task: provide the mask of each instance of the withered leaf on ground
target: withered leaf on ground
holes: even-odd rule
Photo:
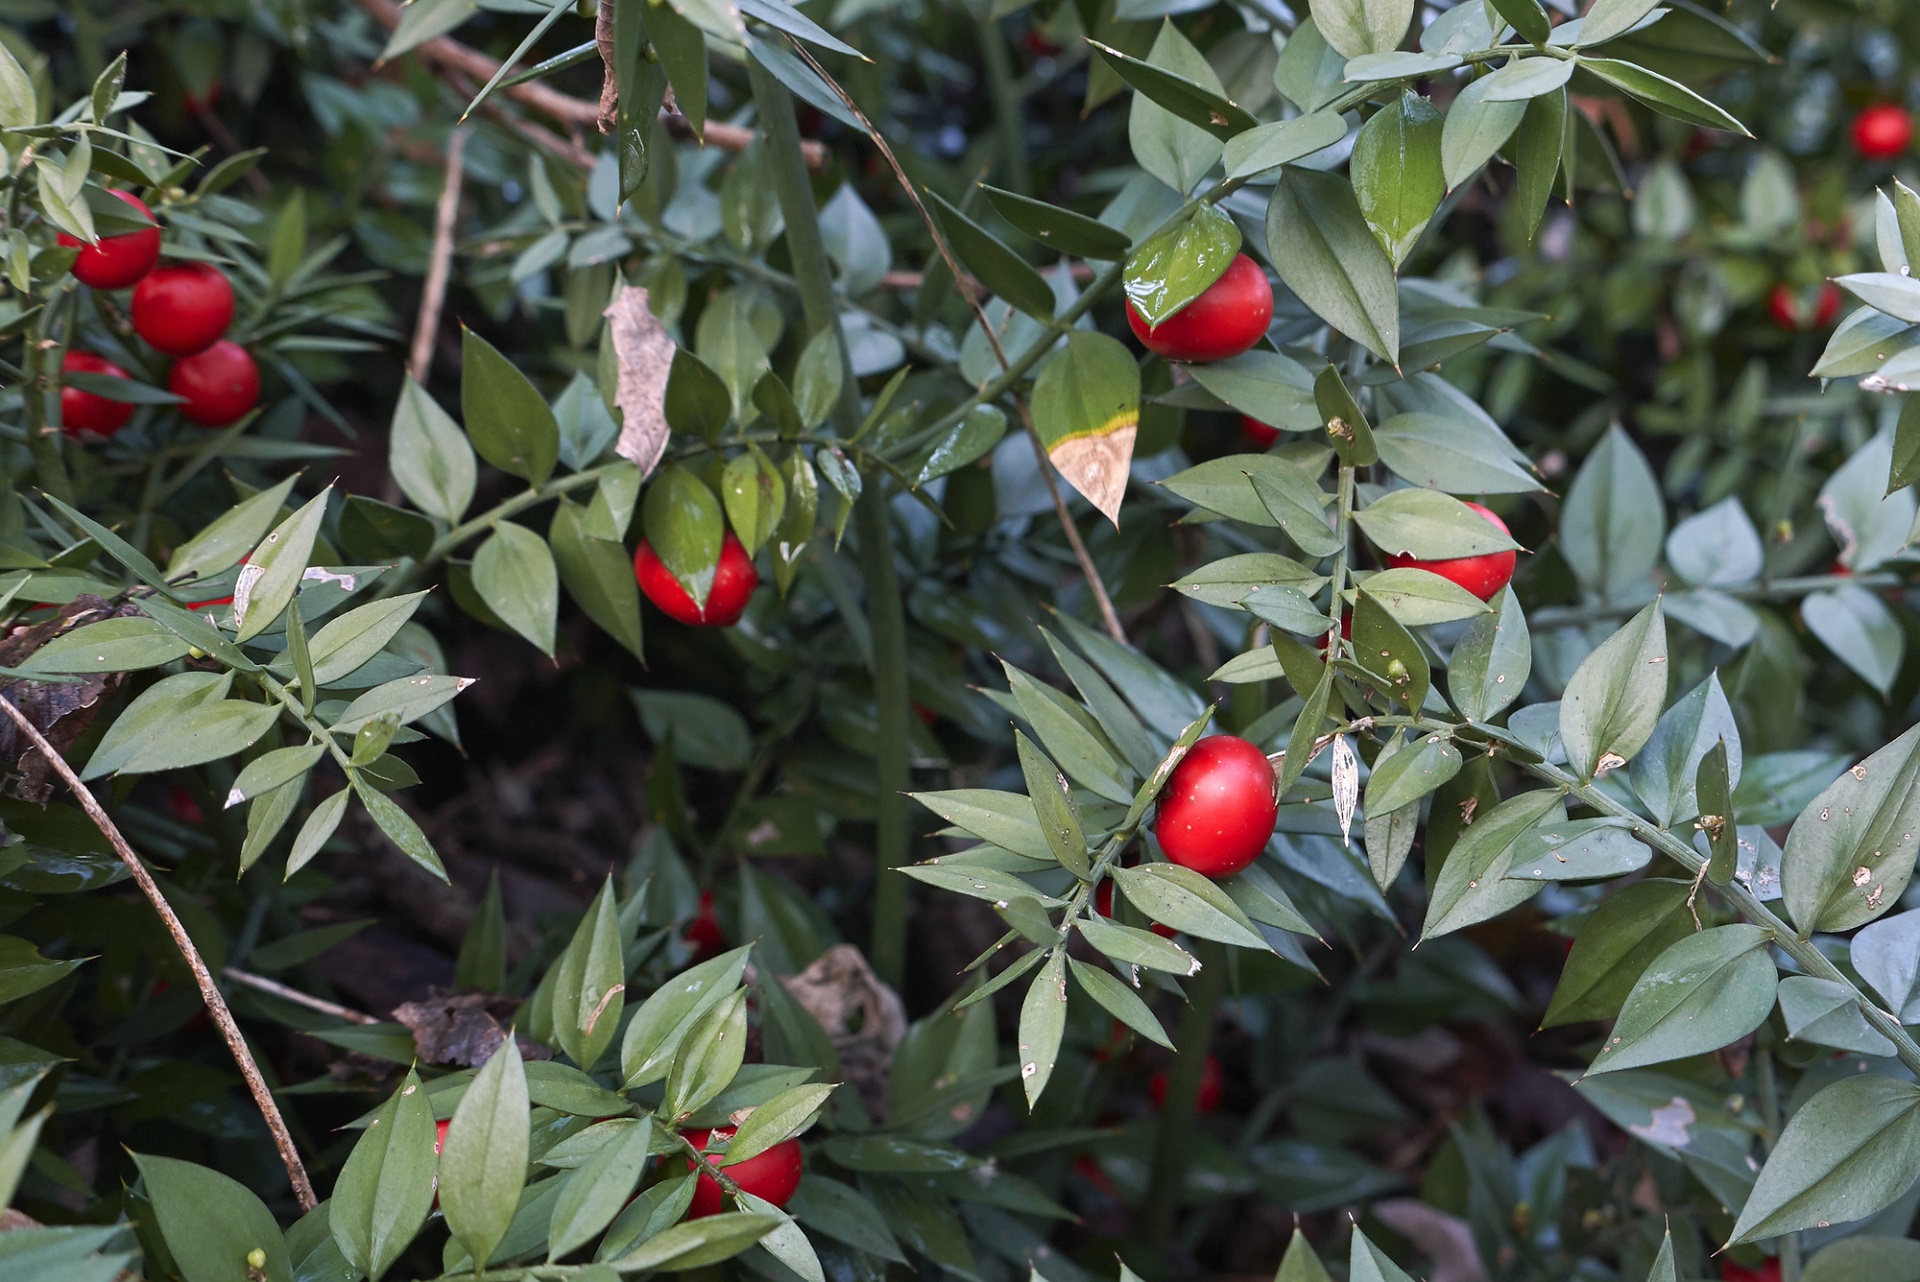
[[[476,1067],[485,1063],[505,1041],[506,1031],[500,1019],[510,1015],[519,1003],[515,999],[487,993],[434,994],[425,1000],[405,1003],[393,1010],[393,1017],[412,1032],[419,1057],[426,1063]],[[522,1037],[515,1037],[523,1059],[551,1059],[552,1051]]]
[[[63,681],[12,680],[0,684],[0,694],[8,699],[63,753],[86,731],[103,699],[124,680],[123,673],[100,673]],[[44,622],[15,628],[0,640],[0,667],[16,667],[55,638],[80,626],[138,613],[130,604],[115,604],[92,594],[80,594]],[[52,795],[55,780],[50,762],[22,736],[12,720],[0,717],[0,763],[7,773],[4,791],[22,799],[44,805]]]

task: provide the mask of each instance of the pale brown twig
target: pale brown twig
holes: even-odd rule
[[[564,94],[536,80],[507,87],[502,94],[549,118],[573,127],[599,127],[601,105]],[[424,62],[442,68],[461,72],[482,84],[490,81],[502,64],[485,53],[444,35],[423,43],[410,51]],[[703,142],[731,151],[743,151],[759,137],[755,130],[712,121],[703,129]],[[360,6],[389,31],[399,26],[403,10],[396,0],[359,0]],[[826,147],[815,139],[802,142],[802,150],[811,169],[824,169],[828,159]],[[670,130],[687,126],[683,117],[663,112]]]
[[[789,44],[855,116],[900,184],[961,291],[990,345],[1003,371],[1011,368],[1011,362],[977,295],[966,287],[969,278],[883,136],[846,91],[799,42],[789,39]],[[1126,644],[1124,629],[1055,479],[1053,465],[1032,421],[1026,400],[1014,392],[1012,399],[1064,533],[1097,604],[1105,629],[1115,641]]]
[[[463,178],[463,157],[469,127],[462,125],[453,129],[447,141],[445,181],[436,209],[433,241],[411,348],[407,371],[413,381],[424,386],[430,368],[447,289]]]
[[[232,981],[315,1011],[357,1024],[368,1025],[381,1023],[376,1017],[305,993],[266,977],[229,966],[223,968],[222,974]]]
[[[280,1111],[201,954],[144,864],[98,801],[40,730],[8,699],[0,695],[0,707],[63,779],[99,831],[106,837],[161,920],[193,974],[210,1015],[227,1044],[270,1131],[303,1211],[310,1211],[318,1204],[314,1190]]]

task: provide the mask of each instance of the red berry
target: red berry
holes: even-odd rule
[[[1517,554],[1510,549],[1481,555],[1426,562],[1405,553],[1389,555],[1386,561],[1391,568],[1413,568],[1431,572],[1456,584],[1483,601],[1489,601],[1512,580]],[[1468,502],[1466,506],[1481,514],[1503,534],[1509,533],[1508,528],[1498,516],[1480,504]]]
[[[1831,281],[1827,281],[1822,284],[1815,307],[1813,325],[1814,329],[1824,329],[1832,325],[1838,317],[1843,301],[1843,295],[1838,286]]]
[[[1224,274],[1190,303],[1157,326],[1150,327],[1130,301],[1127,307],[1127,319],[1134,334],[1147,348],[1171,360],[1195,362],[1217,361],[1244,352],[1265,336],[1273,315],[1273,292],[1264,270],[1244,254],[1237,255]]]
[[[1111,918],[1114,914],[1115,892],[1115,880],[1109,877],[1102,880],[1096,887],[1094,897],[1094,909],[1099,916]],[[1152,932],[1161,937],[1171,939],[1178,933],[1166,925],[1156,922],[1151,925]]]
[[[260,381],[257,365],[246,349],[228,340],[220,340],[198,353],[175,361],[169,378],[168,391],[185,398],[178,410],[190,421],[206,427],[222,428],[238,421],[254,408],[259,399]]]
[[[932,726],[939,720],[939,714],[934,710],[921,703],[915,702],[911,704],[912,713],[925,725]]]
[[[1203,1064],[1194,1103],[1196,1113],[1209,1114],[1217,1110],[1224,1094],[1224,1076],[1219,1060],[1212,1055],[1207,1055]],[[1148,1089],[1149,1098],[1156,1109],[1164,1109],[1171,1077],[1167,1070],[1156,1071],[1149,1080]]]
[[[1769,1258],[1756,1268],[1748,1268],[1730,1259],[1722,1259],[1720,1266],[1722,1282],[1781,1282],[1782,1274],[1780,1262],[1777,1258]]]
[[[1272,446],[1279,438],[1281,434],[1280,430],[1251,416],[1243,414],[1238,417],[1241,434],[1250,443],[1263,450]]]
[[[759,581],[753,562],[733,533],[726,532],[705,607],[696,604],[644,538],[640,543],[634,557],[635,578],[646,597],[673,619],[692,626],[727,627],[738,621]]]
[[[1277,818],[1274,775],[1267,758],[1256,745],[1234,736],[1218,735],[1200,739],[1175,767],[1160,798],[1154,832],[1170,861],[1215,878],[1232,876],[1254,863],[1271,838]]]
[[[1769,317],[1777,328],[1790,331],[1799,329],[1799,301],[1791,287],[1782,281],[1775,285],[1767,299],[1767,309]]]
[[[1783,282],[1776,285],[1768,296],[1767,305],[1768,314],[1777,327],[1785,330],[1826,329],[1837,318],[1843,299],[1839,288],[1828,280],[1821,285],[1810,312],[1806,308],[1804,294]]]
[[[135,408],[132,404],[114,400],[64,384],[61,393],[61,409],[63,429],[67,435],[76,437],[87,434],[103,437],[111,436],[127,423]],[[63,357],[62,368],[65,373],[99,374],[124,379],[129,376],[122,368],[92,353],[70,350]]]
[[[692,961],[696,963],[710,959],[726,949],[727,939],[714,911],[714,896],[712,890],[701,890],[700,895],[700,906],[697,914],[683,932],[682,939],[694,949]]]
[[[211,110],[220,98],[221,87],[218,80],[208,82],[201,90],[184,89],[181,96],[181,107],[186,113],[195,115]]]
[[[1345,613],[1341,616],[1340,635],[1342,639],[1350,642],[1352,638],[1352,624],[1353,614]],[[1322,637],[1318,651],[1324,656],[1330,651],[1333,635],[1331,630]]]
[[[802,1151],[797,1140],[788,1139],[753,1157],[722,1169],[741,1189],[778,1207],[783,1207],[797,1188],[803,1173]],[[689,1220],[718,1214],[723,1208],[723,1193],[719,1183],[703,1171],[698,1179],[688,1215]],[[696,1147],[705,1150],[710,1138],[729,1139],[735,1133],[732,1128],[688,1130],[681,1134]],[[710,1155],[717,1165],[722,1161],[721,1155]],[[696,1169],[690,1157],[687,1161],[688,1169]]]
[[[1903,106],[1883,102],[1863,109],[1852,122],[1850,134],[1853,147],[1863,159],[1883,161],[1898,157],[1907,150],[1912,140],[1914,128],[1912,116]]]
[[[184,787],[176,786],[169,791],[169,805],[176,818],[187,824],[198,824],[203,822],[204,814],[193,794]]]
[[[222,272],[207,263],[187,262],[164,265],[146,274],[134,291],[131,306],[132,323],[139,336],[155,349],[171,356],[187,356],[205,350],[224,334],[233,317],[235,305],[231,284]]]
[[[434,1149],[436,1156],[441,1155],[450,1124],[450,1119],[436,1120],[436,1136]]]
[[[63,246],[81,248],[71,270],[77,280],[95,289],[116,290],[133,285],[149,273],[159,258],[161,246],[161,232],[157,226],[117,235],[103,236],[92,246],[64,232],[57,234],[57,242]],[[111,194],[151,219],[151,210],[143,201],[127,192],[110,189]]]

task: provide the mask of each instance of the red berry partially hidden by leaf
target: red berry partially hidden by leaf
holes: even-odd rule
[[[692,962],[696,963],[710,959],[726,949],[727,939],[714,911],[714,896],[712,890],[701,890],[700,895],[700,906],[697,914],[682,933],[682,938],[693,950]]]
[[[131,313],[133,327],[142,339],[158,351],[173,356],[188,356],[205,350],[224,334],[234,316],[235,302],[231,284],[220,270],[205,263],[183,262],[158,267],[141,279],[132,296]]]
[[[1784,282],[1777,284],[1768,296],[1767,305],[1768,314],[1776,327],[1787,330],[1826,329],[1837,318],[1843,299],[1841,292],[1830,280],[1822,284],[1810,309],[1803,293],[1795,290]]]
[[[113,435],[128,422],[135,408],[132,404],[118,401],[64,384],[61,391],[61,410],[63,429],[69,436],[91,435],[105,437]],[[125,370],[95,354],[69,349],[63,358],[62,369],[65,374],[81,373],[102,375],[123,379],[128,377]]]
[[[440,1155],[443,1149],[450,1123],[450,1119],[436,1120],[436,1136],[434,1149],[436,1156]]]
[[[75,278],[92,288],[104,290],[122,289],[137,283],[153,269],[161,250],[161,232],[157,226],[117,235],[103,236],[92,246],[64,232],[57,234],[57,243],[67,247],[79,247],[80,252],[71,269]],[[143,201],[127,192],[110,189],[110,193],[151,219],[151,210]]]
[[[1839,287],[1831,281],[1825,281],[1822,285],[1816,301],[1812,325],[1816,329],[1824,329],[1832,325],[1838,317],[1843,301],[1843,296]]]
[[[1134,334],[1147,348],[1171,360],[1191,362],[1218,361],[1244,352],[1266,335],[1273,315],[1273,291],[1265,272],[1248,255],[1238,254],[1223,275],[1191,302],[1156,326],[1150,326],[1130,301],[1127,306],[1127,319]]]
[[[1722,1282],[1781,1282],[1782,1272],[1778,1258],[1768,1258],[1757,1267],[1749,1268],[1729,1259],[1722,1259],[1720,1267]]]
[[[168,391],[185,399],[178,409],[185,418],[201,426],[219,428],[235,423],[253,409],[259,400],[260,378],[256,362],[242,346],[222,339],[197,354],[176,361],[169,376]]]
[[[788,1139],[753,1157],[721,1169],[741,1190],[783,1208],[797,1188],[803,1173],[802,1151],[797,1140]],[[688,1214],[690,1220],[718,1214],[723,1208],[723,1190],[714,1179],[703,1171],[698,1179]],[[705,1150],[711,1137],[730,1139],[735,1132],[732,1128],[688,1130],[681,1134],[696,1147]],[[722,1161],[722,1155],[709,1155],[717,1165]],[[696,1169],[692,1159],[687,1159],[688,1169]]]
[[[1279,438],[1281,434],[1279,429],[1249,415],[1241,414],[1238,421],[1241,433],[1248,442],[1263,450],[1272,446]]]
[[[644,538],[640,543],[634,557],[635,578],[644,595],[671,618],[690,626],[725,627],[737,623],[759,581],[755,565],[733,533],[726,532],[705,607],[696,604]]]
[[[1236,736],[1218,735],[1200,739],[1174,769],[1159,800],[1154,832],[1170,861],[1216,879],[1232,876],[1254,863],[1271,838],[1277,818],[1274,772],[1258,746]]]
[[[1425,562],[1405,553],[1388,556],[1387,563],[1391,568],[1413,568],[1431,572],[1454,583],[1483,601],[1489,601],[1512,580],[1517,555],[1512,549],[1474,556]],[[1480,514],[1503,534],[1509,533],[1508,528],[1500,518],[1484,506],[1470,502],[1465,505]]]
[[[1914,131],[1912,115],[1907,109],[1897,104],[1881,103],[1864,108],[1855,118],[1850,128],[1850,137],[1855,150],[1864,159],[1882,161],[1893,159],[1904,153],[1910,146]]]
[[[1767,304],[1768,315],[1777,328],[1790,331],[1799,329],[1799,303],[1792,288],[1784,282],[1775,285],[1768,295]]]
[[[1210,1114],[1218,1109],[1224,1094],[1224,1076],[1221,1064],[1216,1057],[1209,1055],[1204,1060],[1194,1102],[1195,1111],[1200,1114]],[[1156,1072],[1149,1080],[1148,1089],[1149,1098],[1156,1109],[1164,1109],[1170,1084],[1170,1073],[1164,1069]]]

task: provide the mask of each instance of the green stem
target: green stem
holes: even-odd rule
[[[1189,1003],[1176,1038],[1180,1051],[1170,1072],[1164,1107],[1159,1119],[1142,1236],[1146,1245],[1155,1252],[1164,1251],[1175,1221],[1193,1146],[1191,1140],[1197,1094],[1224,989],[1226,963],[1225,950],[1220,944],[1209,942],[1198,945],[1203,966],[1189,988]]]
[[[597,483],[601,478],[631,464],[623,461],[605,464],[548,481],[543,485],[512,496],[483,513],[456,526],[434,541],[425,555],[406,568],[382,580],[379,595],[390,596],[406,586],[422,572],[439,563],[466,541],[496,526],[499,522],[561,495]]]
[[[1756,1092],[1761,1113],[1767,1131],[1764,1142],[1767,1151],[1770,1155],[1777,1145],[1781,1130],[1780,1102],[1773,1057],[1769,1048],[1761,1047],[1755,1053]],[[1782,1282],[1799,1282],[1801,1265],[1798,1233],[1789,1233],[1775,1239],[1782,1268]]]
[[[49,298],[33,329],[24,353],[22,388],[28,448],[41,488],[70,505],[74,500],[73,486],[62,455],[61,426],[48,424],[46,413],[49,402],[60,396],[63,344],[52,335],[69,292],[61,290]]]
[[[1032,188],[1024,137],[1025,126],[1020,91],[1015,82],[1006,40],[998,21],[982,12],[978,17],[978,33],[989,93],[993,104],[996,133],[1000,151],[1000,180],[1007,189],[1023,195],[1030,194]]]
[[[1343,464],[1339,467],[1335,535],[1339,542],[1330,577],[1331,588],[1329,611],[1331,630],[1326,648],[1330,657],[1340,653],[1337,642],[1342,620],[1343,593],[1348,573],[1356,480],[1356,468],[1350,464]]]

